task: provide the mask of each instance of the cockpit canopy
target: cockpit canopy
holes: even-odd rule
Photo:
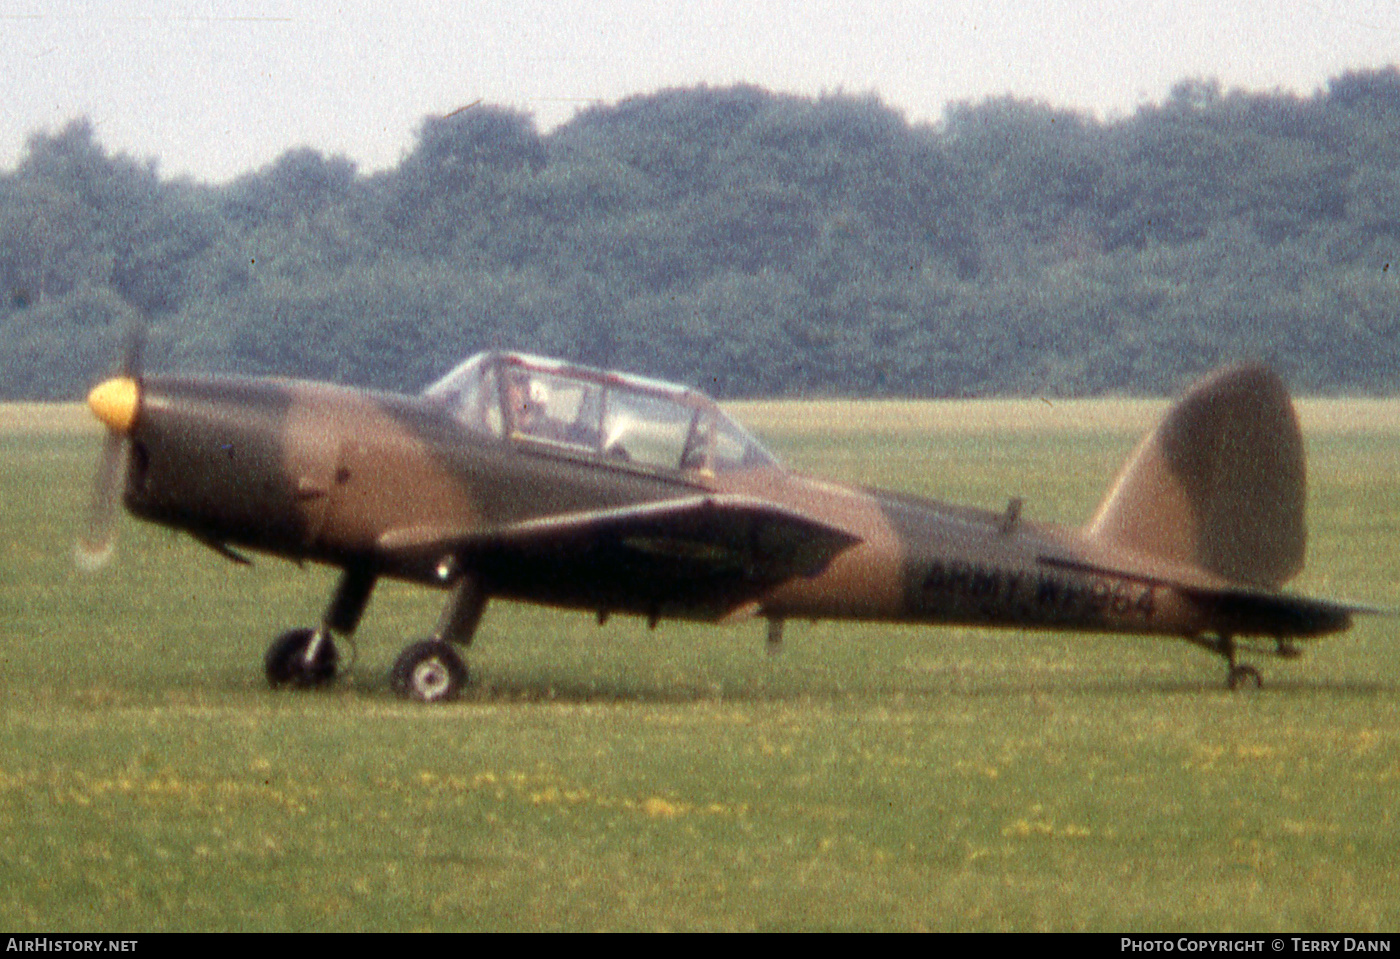
[[[597,457],[654,469],[698,471],[712,473],[777,466],[777,462],[754,438],[725,415],[708,396],[678,385],[625,374],[603,371],[519,353],[484,352],[471,357],[425,390],[424,397],[444,403],[460,423],[475,432],[551,448],[567,454]]]

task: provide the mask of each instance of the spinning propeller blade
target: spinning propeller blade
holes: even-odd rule
[[[114,550],[117,506],[124,482],[128,452],[126,436],[110,431],[106,437],[85,527],[78,540],[75,550],[75,561],[82,572],[98,571],[110,558]]]
[[[141,357],[146,337],[145,323],[139,317],[133,319],[125,332],[116,375],[97,385],[88,395],[88,405],[96,417],[103,422],[107,430],[85,528],[79,537],[75,550],[75,560],[79,568],[89,572],[101,568],[111,557],[114,547],[118,503],[125,486],[130,443],[129,438],[139,413]]]

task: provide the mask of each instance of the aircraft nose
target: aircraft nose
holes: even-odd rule
[[[99,384],[91,390],[87,399],[88,405],[96,417],[115,433],[122,435],[129,434],[135,423],[140,405],[140,388],[137,380],[131,377],[114,377]]]

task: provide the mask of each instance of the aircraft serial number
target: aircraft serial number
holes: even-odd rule
[[[1089,576],[1068,576],[1045,572],[1032,573],[953,560],[931,562],[922,578],[918,600],[923,607],[942,607],[950,602],[973,603],[988,615],[1001,611],[1055,618],[1103,615],[1117,617],[1153,618],[1156,601],[1156,586],[1126,580]]]

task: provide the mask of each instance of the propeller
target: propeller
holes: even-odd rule
[[[140,411],[142,354],[146,337],[146,323],[135,313],[124,334],[117,367],[113,375],[93,388],[87,399],[89,407],[107,429],[86,524],[76,544],[75,561],[81,570],[90,572],[101,568],[111,557],[114,547],[118,503],[125,485],[130,451],[130,437]]]

